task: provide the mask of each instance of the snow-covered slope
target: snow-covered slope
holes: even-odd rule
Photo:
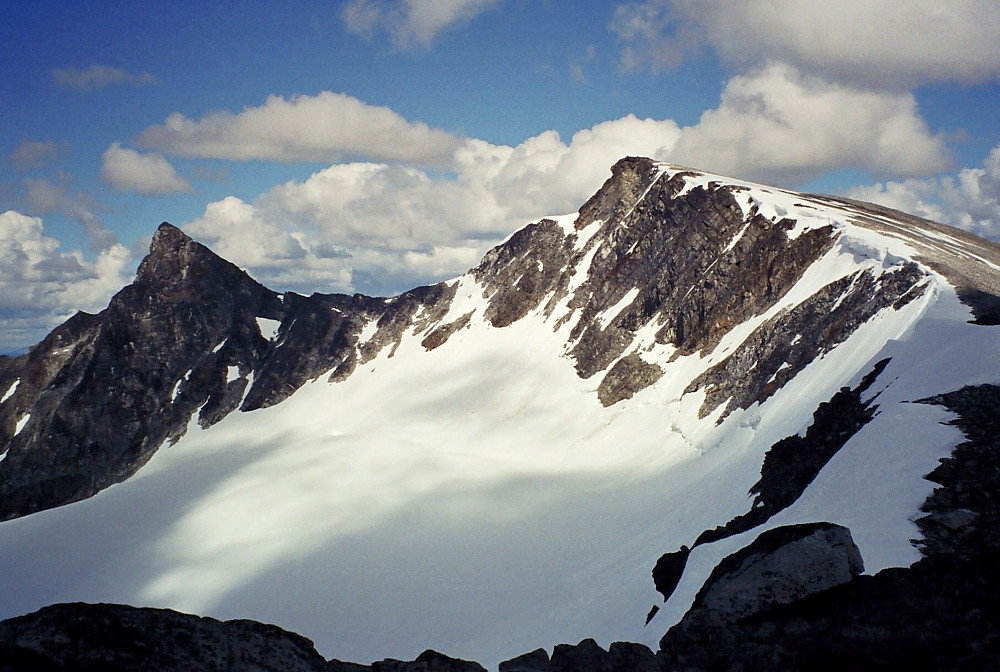
[[[860,204],[792,193],[632,159],[579,214],[541,220],[490,253],[479,268],[442,286],[441,297],[415,306],[402,323],[383,319],[393,301],[359,314],[349,370],[331,366],[276,404],[250,411],[247,402],[266,369],[226,364],[226,384],[247,380],[241,391],[243,408],[202,429],[196,411],[180,439],[159,449],[135,475],[89,499],[0,523],[0,619],[56,602],[99,601],[170,607],[222,618],[249,618],[278,624],[313,639],[322,654],[353,660],[412,657],[428,647],[491,665],[525,651],[594,636],[602,646],[623,639],[652,645],[683,615],[715,565],[771,527],[824,520],[849,527],[869,573],[917,561],[915,517],[934,486],[923,478],[962,438],[942,407],[912,402],[973,384],[1000,381],[1000,330],[978,324],[966,299],[985,311],[1000,284],[998,248],[957,232]],[[792,505],[750,530],[695,547],[675,593],[646,626],[650,606],[663,602],[649,575],[658,558],[751,509],[764,455],[776,441],[806,431],[819,404],[860,380],[885,358],[891,360],[863,396],[879,410],[832,458]],[[717,235],[680,228],[680,206],[693,220],[711,211],[733,228]],[[276,353],[294,332],[287,310],[279,328],[270,320],[265,339]],[[193,364],[160,385],[172,404],[191,376]],[[1,380],[5,403],[17,401],[27,386]],[[736,278],[739,292],[718,289]],[[207,357],[224,344],[204,343]]]

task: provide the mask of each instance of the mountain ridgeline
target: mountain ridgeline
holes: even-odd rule
[[[288,477],[304,503],[313,491],[352,491],[354,469],[388,487],[380,502],[403,501],[409,472],[420,471],[410,503],[445,497],[458,481],[460,513],[445,511],[446,546],[505,544],[490,556],[491,585],[527,576],[516,556],[530,552],[535,515],[563,521],[555,504],[567,486],[596,520],[608,513],[622,530],[637,529],[571,572],[576,592],[523,617],[547,624],[592,622],[650,644],[583,642],[528,652],[499,664],[501,671],[731,669],[815,669],[829,663],[977,669],[1000,653],[998,475],[995,422],[1000,377],[1000,247],[963,232],[871,204],[769,188],[631,156],[616,163],[606,184],[573,215],[539,219],[511,235],[464,276],[383,299],[361,295],[275,293],[166,222],[159,227],[133,281],[99,314],[78,313],[20,357],[0,357],[0,521],[0,572],[7,538],[33,553],[18,529],[64,505],[65,521],[84,521],[96,494],[137,474],[158,451],[262,415],[289,433],[268,450],[331,481],[270,466],[251,488]],[[480,665],[427,651],[410,664],[391,659],[367,666],[323,660],[310,641],[275,627],[146,609],[69,604],[0,623],[0,652],[30,669],[98,666],[110,660],[129,670],[154,662],[164,669],[477,670]],[[135,586],[97,591],[84,580],[59,595],[137,596],[151,606],[215,605],[212,582],[188,572],[202,556],[145,560],[142,552],[191,529],[228,530],[244,489],[239,457],[229,479],[217,481],[119,556]],[[276,513],[244,549],[265,550],[250,572],[299,587],[279,570],[273,537],[345,512],[314,509],[277,488]],[[321,554],[358,542],[357,531],[396,520],[369,499],[345,532],[310,535],[303,553],[321,569],[300,576],[311,593],[333,584]],[[601,611],[619,593],[601,582],[633,565],[647,567],[643,580],[663,597],[642,623],[642,589],[620,590],[636,628],[599,614],[588,622],[579,610]],[[344,457],[356,435],[360,451],[390,449],[391,461],[353,464]],[[457,522],[480,512],[501,530],[486,541]],[[488,623],[462,657],[508,644]],[[598,523],[566,517],[566,555]],[[371,405],[386,405],[375,426],[347,422]],[[330,413],[329,425],[298,427],[319,408]],[[510,642],[538,645],[528,625]],[[505,537],[506,521],[521,516],[526,526]],[[331,629],[307,618],[311,637]],[[399,460],[403,476],[378,478]],[[274,604],[273,588],[261,588],[262,604]],[[484,472],[501,483],[493,500]],[[256,595],[248,578],[234,594]],[[453,479],[450,458],[469,471]],[[652,465],[623,464],[634,453]],[[490,518],[495,503],[512,509]],[[393,616],[365,614],[380,625]]]
[[[668,174],[648,159],[625,159],[614,166],[612,178],[583,206],[569,234],[552,219],[531,224],[488,253],[472,273],[487,300],[483,314],[441,324],[456,291],[453,282],[418,288],[391,299],[335,294],[276,294],[167,223],[160,226],[132,284],[120,291],[99,315],[77,314],[22,357],[0,357],[0,389],[15,389],[0,407],[0,443],[7,455],[0,465],[0,518],[13,518],[85,498],[134,474],[165,441],[180,438],[192,417],[205,428],[234,411],[250,411],[280,403],[306,382],[321,376],[339,380],[386,348],[393,348],[406,330],[423,333],[427,350],[438,346],[475,317],[502,328],[538,309],[572,325],[567,349],[581,378],[599,377],[598,394],[605,406],[624,400],[658,380],[663,370],[636,352],[655,343],[671,345],[677,355],[711,351],[731,328],[770,310],[832,245],[836,233],[827,225],[789,236],[794,220],[769,220],[753,208],[745,214],[736,199],[741,188],[717,183],[685,189],[688,170]],[[708,389],[701,414],[761,402],[815,358],[847,338],[860,324],[887,307],[898,308],[923,292],[925,274],[911,261],[879,273],[869,268],[830,283],[810,298],[762,323],[733,353],[688,384],[687,392]],[[272,339],[261,333],[264,320],[280,323]],[[363,339],[362,328],[374,322],[375,330]],[[607,319],[610,307],[621,309]]]

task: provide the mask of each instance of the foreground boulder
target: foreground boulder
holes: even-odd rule
[[[693,606],[679,626],[685,630],[700,629],[740,620],[781,605],[786,605],[849,582],[864,569],[860,553],[846,527],[823,522],[786,526],[765,531],[751,544],[724,559],[714,570],[696,597]]]
[[[50,670],[72,670],[85,672],[305,672],[486,672],[480,664],[452,658],[431,650],[423,652],[414,661],[384,660],[368,665],[337,661],[326,661],[316,650],[311,640],[275,626],[248,620],[220,621],[164,609],[138,608],[124,605],[71,603],[49,606],[35,613],[0,622],[0,672],[46,672]]]

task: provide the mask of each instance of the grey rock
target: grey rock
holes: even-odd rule
[[[390,659],[372,663],[371,668],[372,672],[486,672],[485,668],[475,662],[452,658],[432,650],[426,650],[413,661],[402,661]]]
[[[216,672],[318,672],[327,669],[327,664],[308,639],[273,626],[244,620],[222,622],[160,609],[144,609],[119,605],[62,604],[45,608],[35,613],[0,623],[0,648],[8,656],[27,660],[32,666],[13,669],[31,670],[42,661],[54,669],[139,671]]]
[[[561,644],[555,646],[547,669],[551,672],[657,672],[662,669],[659,661],[654,653],[647,647],[641,644],[628,642],[615,642],[606,650],[599,646],[594,639],[587,638],[575,645]]]
[[[7,457],[0,465],[0,518],[8,518],[82,499],[136,472],[166,438],[178,438],[193,413],[202,408],[201,424],[210,424],[236,404],[247,375],[267,352],[268,344],[260,335],[255,317],[281,318],[281,304],[276,294],[256,283],[243,271],[224,261],[171,226],[164,223],[153,238],[150,253],[140,264],[135,281],[115,295],[107,309],[96,315],[80,314],[60,327],[11,367],[8,362],[6,375],[21,379],[14,399],[0,407],[0,439],[8,445]],[[14,437],[12,422],[22,414],[30,414],[30,422]],[[239,371],[238,381],[229,380],[230,366]]]
[[[498,669],[501,672],[545,672],[549,671],[550,659],[546,650],[540,648],[535,650],[515,657],[509,660],[500,662]]]
[[[663,371],[659,365],[643,361],[637,353],[632,353],[622,358],[611,367],[598,386],[598,396],[603,406],[610,406],[620,401],[631,398],[636,393],[650,386],[662,377]]]
[[[886,278],[877,279],[870,271],[862,271],[829,284],[794,308],[778,315],[761,325],[727,358],[694,380],[684,392],[689,393],[707,386],[707,395],[699,414],[704,417],[725,403],[721,418],[734,408],[748,409],[753,403],[766,400],[810,363],[847,339],[860,326],[880,311],[886,309],[897,310],[922,294],[925,276],[915,264],[908,263]]]
[[[472,271],[475,279],[485,285],[484,297],[490,300],[484,317],[495,327],[505,327],[522,318],[530,311],[538,308],[546,297],[555,293],[554,302],[568,283],[568,264],[573,238],[566,235],[555,221],[544,219],[519,230],[505,243],[489,251],[479,266]]]
[[[764,532],[754,542],[720,562],[697,595],[689,613],[682,621],[682,627],[700,627],[696,624],[708,622],[714,625],[741,620],[774,607],[791,603],[850,581],[864,570],[862,558],[847,528],[829,523],[809,523],[775,528]]]
[[[387,347],[395,348],[406,329],[431,331],[447,312],[455,289],[444,284],[417,288],[391,300],[362,296],[276,294],[166,222],[159,227],[133,283],[121,290],[100,314],[78,313],[21,357],[0,357],[0,384],[6,389],[19,380],[15,393],[0,406],[0,450],[7,453],[0,465],[0,521],[83,499],[136,473],[165,441],[178,441],[194,414],[202,427],[210,426],[236,410],[248,411],[280,403],[305,383],[327,373],[338,381]],[[428,339],[439,346],[464,323],[440,326]],[[264,339],[257,318],[277,320],[280,324],[275,340]],[[362,327],[374,320],[378,326],[370,341],[359,343]],[[18,421],[27,415],[30,421],[15,435]]]

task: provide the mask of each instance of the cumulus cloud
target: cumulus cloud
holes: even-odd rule
[[[21,351],[40,340],[53,328],[79,310],[94,312],[103,309],[113,294],[130,280],[133,269],[131,255],[124,246],[116,244],[101,252],[94,261],[88,261],[80,251],[62,252],[58,241],[46,234],[41,219],[10,210],[0,214],[0,256],[4,261],[0,268],[0,352]]]
[[[800,74],[789,66],[773,65],[749,74],[733,77],[722,92],[720,107],[704,112],[697,125],[686,127],[670,155],[674,161],[712,171],[784,184],[802,183],[827,171],[845,168],[863,169],[877,175],[901,177],[930,174],[948,167],[948,151],[942,135],[933,135],[919,113],[912,94],[871,91]]]
[[[924,180],[892,181],[870,186],[853,189],[849,195],[854,198],[878,203],[913,214],[961,228],[986,238],[1000,242],[1000,144],[991,151],[980,168],[966,168],[953,175]]]
[[[910,87],[920,82],[950,80],[973,82],[1000,76],[1000,5],[993,0],[843,0],[839,2],[802,2],[798,0],[640,0],[618,6],[611,27],[625,43],[624,62],[627,67],[651,66],[655,69],[677,64],[686,54],[702,45],[711,47],[729,63],[745,67],[779,60],[803,70],[838,80],[893,87]]]
[[[418,47],[429,47],[437,35],[450,27],[463,24],[488,9],[498,4],[500,0],[352,0],[341,10],[341,18],[348,31],[370,39],[380,32],[387,33],[391,43],[395,48],[403,50]]]
[[[448,163],[460,140],[451,134],[419,122],[410,122],[389,108],[370,105],[348,95],[328,92],[312,96],[301,95],[289,98],[270,96],[262,106],[246,108],[239,113],[215,112],[196,121],[178,113],[170,115],[163,124],[147,128],[137,140],[140,145],[173,154],[195,157],[236,160],[317,161],[331,162],[361,157],[378,161],[402,161],[439,166]]]
[[[34,168],[38,168],[58,158],[60,147],[53,141],[39,141],[23,140],[10,155],[10,162],[16,170],[22,171]]]
[[[371,294],[393,294],[420,284],[458,275],[477,264],[483,253],[513,230],[541,216],[575,211],[609,176],[609,166],[626,153],[661,157],[681,133],[673,121],[642,120],[629,116],[576,133],[567,145],[551,130],[512,148],[476,140],[466,141],[454,154],[455,174],[441,177],[413,167],[380,163],[352,163],[331,166],[302,181],[277,186],[249,203],[233,197],[209,204],[203,216],[183,226],[185,230],[272,287],[301,291],[360,291]]]
[[[828,170],[852,168],[888,176],[925,175],[948,165],[944,140],[931,134],[917,113],[912,95],[869,91],[802,75],[788,66],[773,66],[729,80],[718,108],[706,112],[698,123],[681,129],[673,120],[640,119],[631,115],[577,132],[567,144],[555,131],[542,132],[513,148],[472,139],[461,141],[449,137],[452,153],[440,163],[449,167],[444,175],[402,161],[356,162],[333,165],[302,181],[279,185],[249,202],[231,197],[209,204],[203,216],[185,225],[186,230],[275,289],[393,294],[419,284],[460,274],[476,263],[487,248],[519,227],[542,216],[573,212],[607,179],[610,166],[624,155],[637,154],[741,177],[795,186]],[[402,129],[411,126],[399,118]]]
[[[98,64],[94,64],[82,69],[73,67],[52,69],[52,76],[56,84],[81,91],[90,91],[102,89],[117,85],[127,85],[137,87],[146,86],[158,82],[157,78],[148,72],[136,73],[130,73],[117,67]]]
[[[122,147],[116,141],[102,155],[102,166],[101,175],[103,180],[119,191],[132,191],[148,195],[179,193],[189,193],[193,190],[187,181],[178,176],[173,166],[161,155],[152,153],[142,154],[134,150]]]

